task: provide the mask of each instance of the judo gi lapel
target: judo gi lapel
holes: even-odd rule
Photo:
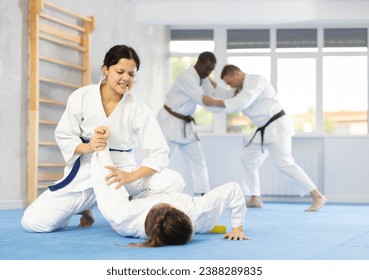
[[[121,118],[123,110],[123,108],[129,97],[130,93],[125,93],[122,98],[113,111],[108,117],[106,115],[103,108],[102,109],[104,113],[104,122],[103,124],[109,127],[114,127],[116,124],[116,122],[119,122]],[[102,103],[101,106],[102,108]]]

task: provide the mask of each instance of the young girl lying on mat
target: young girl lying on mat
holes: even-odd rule
[[[91,163],[91,175],[98,206],[102,214],[118,234],[125,236],[148,238],[144,243],[130,245],[137,247],[157,247],[167,245],[181,245],[190,241],[194,233],[204,233],[210,231],[216,224],[225,209],[229,209],[232,229],[229,233],[224,234],[224,238],[231,240],[245,240],[249,239],[243,232],[243,222],[247,210],[243,193],[240,186],[236,183],[228,183],[213,189],[201,197],[193,197],[184,193],[170,193],[153,195],[146,197],[134,199],[130,199],[128,192],[120,181],[125,173],[115,167],[114,168],[108,148],[94,153]]]

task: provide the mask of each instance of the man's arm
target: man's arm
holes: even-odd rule
[[[218,99],[205,95],[202,98],[203,103],[207,106],[212,106],[225,108],[224,100],[222,99]]]

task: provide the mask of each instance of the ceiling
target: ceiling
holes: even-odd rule
[[[138,22],[151,25],[176,25],[180,26],[193,25],[264,25],[292,24],[305,25],[321,23],[324,24],[359,24],[369,25],[369,0],[129,0],[136,4],[136,18]]]

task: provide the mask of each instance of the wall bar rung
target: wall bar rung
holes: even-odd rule
[[[61,60],[45,56],[41,56],[41,55],[39,56],[40,60],[41,60],[60,65],[71,68],[78,70],[84,71],[86,69],[83,66],[74,64]]]
[[[66,103],[62,102],[49,99],[40,98],[39,101],[41,103],[42,103],[48,104],[61,106],[65,107],[66,105]]]
[[[86,29],[77,25],[71,24],[69,23],[52,16],[48,15],[44,13],[41,13],[40,16],[41,17],[48,20],[59,24],[70,28],[81,32],[86,32]]]
[[[47,1],[44,1],[45,6],[48,6],[55,9],[60,11],[66,14],[82,19],[87,22],[92,22],[91,18],[83,16],[75,12],[69,10],[65,8],[59,6],[55,4],[51,3]]]
[[[44,77],[40,77],[39,80],[45,82],[49,83],[56,84],[64,86],[73,88],[77,89],[81,87],[83,85],[79,85],[65,82],[49,78]]]
[[[86,48],[75,44],[70,43],[64,40],[59,39],[55,37],[50,36],[46,34],[41,34],[40,33],[39,38],[45,40],[52,42],[56,44],[63,45],[63,46],[71,48],[79,51],[84,52],[86,51]]]

